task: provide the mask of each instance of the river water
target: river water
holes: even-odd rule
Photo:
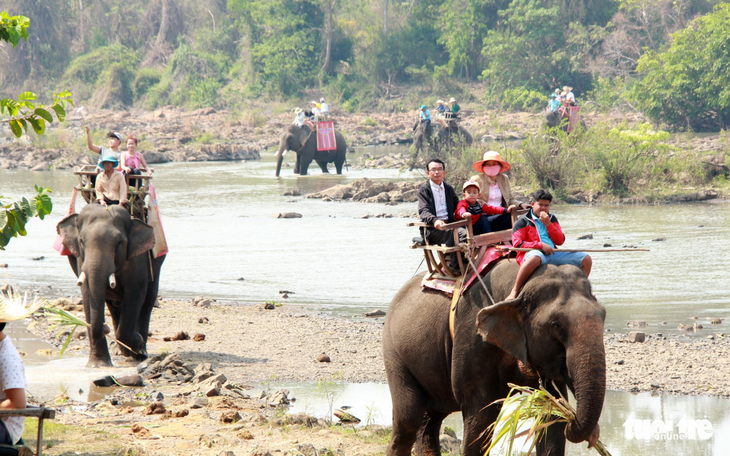
[[[425,178],[422,174],[385,170],[351,170],[342,176],[321,174],[315,166],[312,176],[298,177],[285,167],[279,180],[274,177],[275,160],[268,155],[258,162],[178,163],[155,165],[155,181],[170,252],[162,270],[160,293],[166,299],[184,299],[202,295],[225,301],[258,303],[269,300],[281,301],[279,290],[293,291],[287,303],[355,317],[370,309],[386,309],[393,295],[419,268],[421,253],[407,248],[416,230],[406,227],[408,216],[416,212],[415,204],[388,205],[322,201],[281,195],[297,187],[304,194],[364,177],[385,181]],[[705,319],[730,317],[730,283],[724,274],[730,253],[730,211],[726,203],[706,203],[644,207],[614,206],[553,206],[567,237],[566,248],[600,248],[605,244],[650,248],[651,252],[595,253],[591,279],[596,295],[607,310],[606,328],[625,331],[627,320],[646,320],[649,332],[676,333],[678,323],[705,322],[706,329],[693,337],[728,331],[729,318],[720,326],[708,325]],[[726,454],[730,444],[730,407],[725,399],[638,395],[609,392],[601,423],[604,437],[614,455],[651,454]],[[52,248],[56,225],[66,213],[72,188],[78,180],[69,171],[33,172],[25,170],[0,170],[0,195],[14,199],[32,193],[34,184],[53,188],[54,212],[45,221],[33,220],[28,224],[28,236],[14,239],[0,257],[9,267],[0,269],[0,281],[50,297],[79,295],[70,266]],[[69,358],[65,362],[27,361],[30,389],[49,390],[48,371],[57,372],[49,392],[65,390],[78,398],[88,397],[88,384],[99,372],[86,373],[84,360]],[[712,438],[663,441],[629,438],[624,425],[631,415],[640,420],[674,420],[674,430],[684,414],[687,420],[707,419],[712,423]],[[350,390],[360,419],[372,414],[374,423],[390,422],[390,405],[386,385],[342,385],[343,390]],[[310,403],[308,411],[324,414],[315,385],[286,385],[301,398],[297,405]],[[13,336],[33,354],[36,342],[15,327]],[[278,212],[299,212],[303,218],[281,219],[271,217]],[[360,218],[366,214],[392,214],[391,218]],[[571,444],[571,454],[587,454],[576,446]],[[592,233],[594,239],[576,240],[577,236]],[[368,397],[378,398],[371,406]],[[651,241],[662,236],[666,241]]]

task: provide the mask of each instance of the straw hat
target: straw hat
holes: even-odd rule
[[[435,103],[439,104],[443,104],[444,102],[444,101],[440,99]]]
[[[14,293],[10,289],[5,296],[5,293],[0,293],[0,323],[4,323],[23,319],[30,315],[41,307],[42,301],[38,299],[33,300],[28,306],[28,294],[27,291],[24,298],[18,293]]]
[[[449,101],[449,103],[453,103],[456,102],[456,99],[452,97],[451,97]]]
[[[470,180],[466,182],[465,182],[462,187],[464,191],[470,186],[475,186],[479,192],[481,190],[480,186],[476,181]]]
[[[570,92],[574,89],[572,87],[568,86],[564,86],[563,89],[566,93]]]
[[[300,114],[298,113],[302,112],[302,109],[298,107],[296,109],[295,107],[294,113],[296,114]]]
[[[556,88],[555,90],[555,94],[559,95],[561,91],[559,88]]]
[[[509,163],[502,159],[501,155],[495,151],[488,151],[485,152],[481,161],[478,161],[473,164],[473,169],[479,173],[483,173],[483,167],[485,162],[490,161],[496,161],[501,164],[501,168],[499,172],[502,173],[507,171],[511,169]]]

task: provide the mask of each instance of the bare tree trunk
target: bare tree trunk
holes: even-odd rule
[[[156,40],[156,46],[159,50],[167,41],[167,37],[170,26],[170,7],[171,9],[170,0],[162,0],[162,16],[158,33]]]
[[[333,16],[335,4],[335,0],[326,0],[325,5],[326,10],[325,13],[325,28],[324,32],[325,36],[325,55],[324,62],[321,69],[322,74],[322,79],[329,70],[331,58],[331,49],[333,33],[334,33]]]

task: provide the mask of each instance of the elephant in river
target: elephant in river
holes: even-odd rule
[[[471,145],[473,141],[471,134],[463,127],[452,122],[446,127],[437,122],[432,122],[430,128],[430,134],[427,134],[423,128],[423,124],[419,124],[413,138],[413,147],[415,151],[413,157],[410,167],[410,171],[415,167],[419,154],[423,150],[429,147],[436,152],[443,150],[447,150],[462,145]]]
[[[317,141],[316,132],[314,132],[306,125],[299,127],[295,125],[290,125],[283,133],[280,138],[279,147],[276,155],[277,159],[276,176],[279,177],[284,154],[288,150],[294,151],[297,155],[294,168],[294,174],[306,175],[312,160],[316,161],[323,173],[329,173],[327,166],[328,163],[334,162],[337,174],[342,174],[342,168],[346,158],[347,144],[341,133],[337,131],[335,133],[335,141],[336,149],[329,151],[317,151]]]
[[[591,285],[581,270],[574,266],[542,266],[536,270],[517,299],[501,302],[510,292],[519,267],[513,259],[502,259],[485,278],[485,287],[497,303],[492,305],[483,286],[478,282],[467,290],[458,301],[452,338],[449,327],[449,310],[452,299],[444,294],[421,286],[422,276],[414,277],[401,288],[391,303],[383,331],[383,356],[393,404],[393,428],[387,456],[410,456],[414,442],[416,455],[440,455],[439,432],[443,419],[453,412],[462,411],[464,423],[463,456],[481,456],[492,438],[487,429],[497,418],[500,406],[491,404],[509,393],[508,383],[537,387],[541,377],[545,387],[557,396],[552,380],[564,396],[570,388],[577,401],[577,420],[567,425],[557,423],[550,426],[545,437],[537,446],[537,455],[564,455],[565,438],[575,443],[587,440],[593,446],[599,437],[598,421],[601,414],[605,393],[606,371],[603,338],[605,311],[592,294]]]
[[[111,315],[116,339],[122,343],[119,347],[123,355],[140,361],[147,358],[146,346],[151,313],[157,297],[161,268],[165,255],[152,259],[148,252],[156,245],[153,228],[140,220],[131,218],[130,213],[122,207],[117,205],[107,207],[94,203],[84,207],[80,213],[67,216],[56,226],[63,244],[71,253],[68,259],[81,287],[85,317],[90,326],[87,331],[90,344],[90,352],[87,367],[113,366],[104,333],[104,307],[105,301]]]

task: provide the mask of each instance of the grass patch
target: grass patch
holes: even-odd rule
[[[43,432],[44,454],[50,454],[48,449],[52,449],[52,454],[63,456],[75,455],[87,452],[96,456],[115,456],[121,454],[131,456],[136,453],[127,451],[127,447],[117,438],[114,433],[102,430],[97,427],[74,426],[58,423],[51,420],[44,420]],[[37,443],[37,428],[38,420],[29,418],[25,420],[25,427],[23,435],[23,439],[28,447],[35,450]]]

